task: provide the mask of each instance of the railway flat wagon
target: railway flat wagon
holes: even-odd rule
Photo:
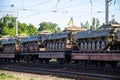
[[[104,51],[106,50],[102,51],[97,51],[93,50],[95,51],[76,51],[72,52],[71,59],[74,61],[84,63],[82,64],[87,65],[91,64],[96,66],[100,66],[105,67],[103,66],[109,65],[113,67],[117,66],[119,64],[120,60],[120,51],[116,50],[112,51]]]
[[[71,59],[70,55],[71,57],[71,51],[76,48],[77,48],[77,47],[73,41],[73,36],[76,32],[84,30],[85,29],[81,29],[80,27],[73,26],[75,27],[69,27],[65,28],[65,30],[61,32],[56,32],[51,34],[45,35],[46,36],[42,37],[42,41],[45,48],[45,52],[43,52],[39,53],[39,58],[43,59],[42,58],[48,61],[53,58],[58,59],[56,60],[60,63],[68,62],[72,61],[69,59]]]

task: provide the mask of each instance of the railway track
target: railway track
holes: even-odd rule
[[[76,67],[75,69],[75,65],[71,65],[71,67],[69,64],[63,65],[57,65],[57,63],[49,64],[50,65],[46,64],[36,64],[30,63],[32,64],[26,63],[28,64],[24,63],[19,63],[9,64],[11,63],[8,64],[0,65],[0,69],[4,69],[8,70],[19,71],[32,73],[41,74],[45,74],[58,76],[67,77],[78,79],[91,80],[89,79],[94,80],[105,80],[103,79],[107,80],[105,79],[110,80],[120,80],[119,73],[120,75],[120,72],[117,72],[115,73],[119,75],[112,75],[116,72],[109,72],[110,74],[107,74],[108,72],[104,73],[106,71],[101,71],[101,73],[99,69],[99,71],[94,69],[94,71],[91,67],[91,69],[81,67],[81,69]]]

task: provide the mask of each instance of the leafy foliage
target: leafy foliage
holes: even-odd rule
[[[87,28],[88,30],[89,26],[89,22],[87,21],[85,24],[81,22],[80,24],[81,28]]]
[[[93,17],[92,21],[92,25],[91,25],[93,29],[98,28],[100,24],[99,25],[100,21],[99,22],[98,18],[95,18]]]
[[[43,22],[39,24],[40,28],[39,26],[38,31],[47,30],[51,31],[52,32],[60,32],[61,30],[60,26],[59,28],[58,25],[56,23],[48,22]]]
[[[7,15],[6,16],[1,18],[0,21],[0,37],[4,36],[5,35],[15,36],[15,21],[16,21],[15,17]],[[31,35],[39,33],[38,32],[37,28],[32,24],[27,25],[26,23],[22,23],[18,22],[18,33],[20,34],[24,34]]]
[[[81,28],[87,28],[87,29],[91,28],[95,29],[99,27],[100,25],[100,20],[99,22],[98,18],[94,18],[93,16],[92,21],[92,22],[91,26],[87,20],[85,24],[81,22],[80,24]]]

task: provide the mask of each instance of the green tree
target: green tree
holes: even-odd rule
[[[38,32],[37,28],[32,24],[29,24],[27,28],[28,28],[29,35],[36,35]]]
[[[11,35],[11,36],[15,35],[15,31],[13,30],[15,30],[14,26],[15,18],[11,16],[7,15],[6,16],[1,18],[0,21],[0,37],[4,35]]]
[[[85,25],[85,29],[86,27],[88,29],[90,26],[88,21],[86,21]]]
[[[51,31],[52,32],[60,32],[61,30],[60,26],[59,28],[58,25],[56,23],[48,22],[43,22],[39,24],[40,28],[39,26],[38,31],[47,30]]]
[[[93,29],[95,29],[99,27],[100,25],[100,20],[99,22],[98,18],[94,18],[93,16],[92,21],[92,25],[91,25]]]
[[[81,28],[86,28],[87,30],[90,26],[88,21],[87,20],[85,24],[81,22],[80,25]]]
[[[21,34],[25,34],[29,35],[29,34],[28,30],[27,25],[26,23],[20,23],[19,21],[18,26],[18,33]]]
[[[100,22],[98,18],[96,18],[96,28],[99,28],[100,24]]]
[[[92,28],[95,28],[96,20],[93,16],[92,21]]]
[[[91,28],[92,27],[94,29],[99,28],[100,24],[100,22],[98,18],[93,17],[92,20]],[[88,21],[85,22],[87,23],[82,23],[81,21],[80,26],[82,28],[88,28],[86,29],[90,28],[90,25]]]
[[[9,15],[5,15],[7,16],[0,18],[0,37],[4,36],[5,35],[15,36],[15,21],[16,21],[15,17]],[[34,25],[32,24],[27,25],[26,23],[20,23],[18,20],[18,33],[20,34],[24,34],[31,35],[39,33],[38,32],[38,31]]]
[[[84,28],[84,24],[81,22],[80,23],[80,27],[83,28]]]

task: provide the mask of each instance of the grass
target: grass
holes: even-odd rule
[[[0,73],[0,80],[22,80],[19,78],[15,78],[14,74],[10,74]]]
[[[37,80],[33,77],[32,77],[28,79],[21,77],[23,78],[17,77],[15,77],[15,75],[11,73],[9,74],[4,73],[0,73],[0,80]]]
[[[52,62],[56,62],[58,60],[54,58],[53,58],[49,61]]]
[[[32,77],[32,78],[29,79],[31,80],[36,80],[36,79]]]
[[[5,73],[1,73],[0,76],[0,80],[5,79],[7,75]]]

